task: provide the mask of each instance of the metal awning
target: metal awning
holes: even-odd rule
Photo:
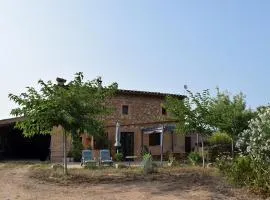
[[[161,164],[162,166],[163,158],[163,141],[164,133],[171,133],[171,135],[174,131],[176,126],[174,125],[162,125],[160,126],[144,128],[141,129],[141,145],[143,148],[143,134],[155,134],[159,133],[160,135],[160,147],[161,159],[160,157]]]
[[[163,126],[158,126],[154,127],[142,128],[142,132],[145,134],[151,134],[158,133],[167,132],[172,133],[175,129],[176,126],[174,125],[165,125]]]

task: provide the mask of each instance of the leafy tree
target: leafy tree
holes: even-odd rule
[[[173,118],[177,119],[176,130],[179,133],[183,134],[196,133],[201,135],[202,141],[202,149],[203,167],[205,163],[204,153],[203,148],[204,148],[203,144],[203,137],[211,135],[214,129],[211,125],[212,125],[211,120],[212,118],[210,110],[212,103],[212,99],[210,95],[209,90],[205,90],[201,93],[197,93],[193,94],[190,90],[186,89],[188,96],[184,100],[180,100],[177,98],[168,96],[166,100],[165,106],[168,111],[172,116]]]
[[[212,126],[213,126],[220,131],[229,134],[232,139],[232,154],[233,156],[234,148],[234,141],[237,140],[239,134],[243,131],[248,128],[248,123],[250,119],[254,116],[254,114],[251,110],[246,108],[246,105],[245,96],[241,93],[231,97],[228,92],[221,92],[217,87],[217,94],[213,99],[212,104],[210,110],[212,117],[211,115],[211,120]]]
[[[184,134],[193,133],[201,134],[202,138],[210,136],[214,133],[218,131],[228,133],[232,139],[232,148],[233,146],[233,142],[237,137],[239,133],[240,133],[248,127],[248,121],[255,115],[251,110],[246,108],[246,104],[243,93],[241,93],[232,97],[226,92],[221,92],[217,88],[217,93],[214,97],[210,95],[209,90],[205,90],[201,93],[197,93],[193,94],[191,91],[186,89],[188,96],[184,100],[180,100],[176,98],[172,97],[167,97],[165,106],[170,114],[177,120],[177,124],[176,128],[177,132]],[[202,150],[203,148],[203,138],[202,140]],[[204,164],[204,154],[203,156],[203,166]]]
[[[102,117],[110,112],[110,110],[106,105],[106,100],[113,95],[117,88],[117,84],[115,83],[106,87],[101,87],[101,79],[99,78],[92,81],[84,81],[83,73],[80,72],[75,74],[74,79],[65,86],[62,79],[62,85],[58,84],[59,85],[53,84],[50,80],[46,83],[41,80],[37,81],[41,89],[37,90],[32,87],[27,87],[27,91],[19,95],[9,94],[9,98],[19,106],[12,110],[11,114],[15,116],[22,116],[26,118],[24,120],[16,123],[16,127],[23,131],[24,136],[29,137],[39,134],[52,134],[52,127],[61,125],[63,129],[64,147],[64,173],[67,174],[66,151],[66,134],[72,132],[79,134],[85,131],[90,134],[101,134],[103,131],[103,124]]]

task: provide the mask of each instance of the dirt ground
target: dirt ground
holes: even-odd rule
[[[233,199],[232,200],[244,199],[242,200],[261,199],[253,195],[242,189],[233,188],[224,183],[216,177],[211,178],[211,177],[201,179],[194,175],[186,173],[183,174],[176,179],[167,179],[147,181],[142,181],[138,180],[120,183],[90,184],[85,183],[79,184],[73,184],[63,185],[37,180],[39,179],[30,178],[29,174],[32,170],[31,165],[10,166],[2,165],[0,163],[0,200],[13,200],[17,199],[28,200],[58,200],[62,199],[69,200],[78,200],[82,199],[93,200],[116,200],[120,199],[137,200],[158,200],[162,199],[171,200],[221,200]]]

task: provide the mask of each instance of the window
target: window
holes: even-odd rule
[[[167,115],[167,111],[163,106],[162,109],[162,115]]]
[[[123,105],[122,108],[122,114],[124,115],[128,115],[129,109],[128,105]]]
[[[149,146],[153,146],[160,145],[160,133],[152,133],[154,134],[149,134]]]

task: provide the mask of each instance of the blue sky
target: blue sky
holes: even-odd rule
[[[53,80],[58,76],[71,79],[74,73],[83,71],[87,79],[92,79],[98,76],[102,76],[105,83],[118,82],[120,88],[184,94],[183,84],[187,84],[192,91],[200,91],[207,88],[213,90],[217,85],[223,90],[227,90],[235,94],[241,91],[247,96],[247,103],[252,108],[269,102],[270,95],[268,91],[270,70],[270,1],[228,0],[188,0],[184,1],[180,0],[95,0],[76,1],[60,0],[26,0],[8,1],[0,0],[0,66],[1,70],[0,83],[0,118],[7,118],[11,109],[15,105],[8,100],[8,92],[17,94],[24,91],[26,86],[35,86],[38,79]]]

